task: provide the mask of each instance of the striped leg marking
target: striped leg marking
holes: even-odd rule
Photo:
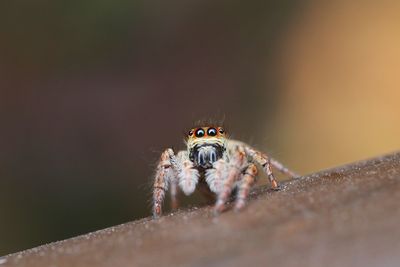
[[[257,169],[255,165],[251,163],[246,169],[243,175],[242,176],[242,182],[239,187],[238,190],[237,196],[234,209],[236,210],[234,211],[238,211],[244,208],[245,205],[252,186],[255,182],[256,177],[257,173]]]
[[[174,177],[174,173],[171,162],[171,158],[174,157],[174,153],[172,149],[166,149],[161,155],[161,157],[157,167],[153,188],[153,215],[155,218],[159,217],[162,213],[162,206],[165,195],[165,193],[168,189],[169,182]]]
[[[246,159],[246,155],[242,148],[238,147],[228,166],[228,174],[226,178],[223,182],[223,185],[221,190],[218,194],[216,203],[214,209],[214,214],[218,214],[225,209],[225,205],[234,187],[235,183],[241,175],[241,171]]]

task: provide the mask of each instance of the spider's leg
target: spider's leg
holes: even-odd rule
[[[174,168],[171,161],[176,158],[175,157],[173,150],[170,148],[164,151],[161,155],[160,160],[158,164],[154,182],[153,187],[153,216],[156,217],[160,216],[162,212],[162,205],[165,195],[165,191],[167,191],[169,183],[175,174]]]
[[[254,184],[256,175],[257,175],[257,167],[252,163],[251,162],[245,170],[243,175],[242,176],[241,183],[239,186],[235,203],[235,205],[234,209],[237,211],[241,210],[245,205],[246,204],[246,200],[249,194],[251,186]]]
[[[270,158],[270,162],[272,166],[276,168],[277,170],[286,175],[295,178],[300,177],[300,175],[290,170],[282,164],[274,159]]]
[[[279,190],[281,189],[279,185],[278,184],[277,180],[276,180],[271,167],[270,160],[267,158],[265,162],[262,166],[268,177],[271,184],[272,189],[275,190]]]
[[[225,209],[225,205],[235,185],[235,183],[240,176],[243,166],[246,161],[246,155],[242,147],[238,146],[232,153],[233,153],[232,157],[227,168],[226,178],[223,179],[223,183],[221,189],[218,193],[217,200],[214,209],[214,213],[217,214],[221,212]]]
[[[193,193],[196,188],[199,178],[200,175],[197,169],[195,168],[193,163],[189,158],[186,151],[182,151],[178,153],[176,162],[178,171],[179,187],[181,188],[185,195],[189,195]]]
[[[277,169],[285,174],[293,176],[299,176],[293,172],[289,170],[281,164],[275,160],[270,159],[267,155],[259,151],[258,151],[247,145],[244,145],[246,153],[256,162],[260,164],[263,168],[267,175],[271,184],[272,189],[276,190],[280,189],[272,171],[271,165],[272,166],[273,166],[277,168]]]

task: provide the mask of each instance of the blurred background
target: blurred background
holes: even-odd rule
[[[150,187],[155,165],[161,151],[166,147],[183,148],[183,134],[199,119],[225,119],[226,127],[233,137],[247,142],[263,150],[293,169],[303,174],[397,150],[400,145],[400,15],[400,2],[392,1],[236,1],[136,1],[39,1],[18,0],[0,2],[0,115],[1,121],[0,148],[0,256],[49,242],[67,238],[150,215]]]

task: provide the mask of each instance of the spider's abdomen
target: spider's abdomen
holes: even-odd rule
[[[194,148],[190,150],[190,159],[194,164],[196,167],[200,167],[204,169],[207,169],[212,167],[214,162],[218,160],[223,157],[223,152],[224,154],[225,149],[224,147],[217,144],[206,144],[199,146],[195,146]]]

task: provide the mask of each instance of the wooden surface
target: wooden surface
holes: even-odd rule
[[[264,266],[400,266],[400,153],[386,156],[317,173],[284,183],[284,190],[272,193],[267,187],[260,187],[254,190],[248,207],[240,213],[228,211],[215,218],[210,207],[179,211],[165,216],[158,220],[147,218],[103,230],[67,240],[46,245],[0,258],[0,266],[23,266],[36,267],[55,266],[59,267],[90,266]]]

